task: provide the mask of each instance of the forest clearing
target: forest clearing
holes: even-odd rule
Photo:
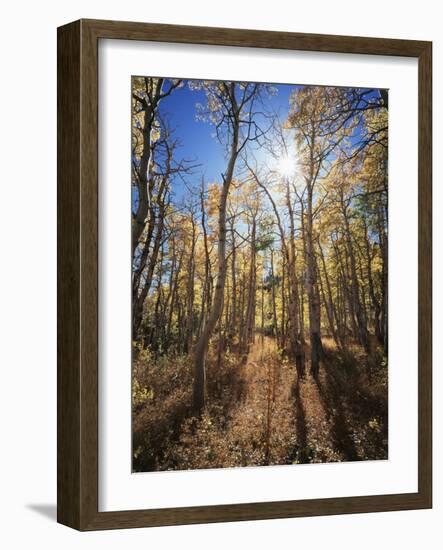
[[[384,90],[132,77],[132,297],[133,369],[132,392],[133,468],[134,472],[388,459],[388,93]]]
[[[189,414],[189,404],[192,393],[192,377],[189,371],[185,377],[176,366],[178,373],[169,380],[158,380],[158,399],[139,400],[138,394],[134,394],[134,443],[136,471],[292,464],[382,459],[387,457],[386,416],[387,385],[382,372],[373,375],[371,381],[364,376],[357,379],[356,365],[341,365],[336,357],[336,351],[326,348],[330,361],[327,370],[322,371],[317,382],[310,376],[298,379],[294,363],[280,357],[273,340],[266,336],[264,344],[259,336],[238,374],[238,364],[230,358],[225,359],[224,368],[215,370],[211,361],[208,366],[209,405],[204,415],[198,419]],[[145,375],[152,385],[151,373],[142,360]],[[183,379],[188,381],[187,387],[183,388]]]

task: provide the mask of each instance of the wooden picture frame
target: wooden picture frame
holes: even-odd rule
[[[294,517],[429,508],[432,504],[432,387],[431,360],[432,236],[431,232],[432,172],[432,43],[420,41],[320,35],[93,20],[80,20],[58,28],[58,522],[80,530],[91,530]],[[413,493],[224,505],[108,512],[98,512],[98,186],[98,43],[100,39],[131,40],[294,50],[418,58],[418,87],[419,91],[418,150],[419,265],[418,447],[418,492]]]

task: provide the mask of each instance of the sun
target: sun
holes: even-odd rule
[[[281,176],[286,177],[288,177],[294,174],[295,170],[295,164],[294,159],[286,155],[281,157],[280,157],[279,161],[278,159],[277,169]]]

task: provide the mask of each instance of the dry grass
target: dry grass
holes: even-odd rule
[[[209,353],[207,364],[207,406],[200,420],[191,416],[189,407],[192,393],[192,358],[185,356],[164,357],[156,360],[147,352],[141,352],[134,366],[133,403],[133,446],[135,471],[212,468],[343,461],[387,458],[387,367],[380,354],[367,358],[357,346],[345,358],[325,339],[325,357],[318,381],[309,376],[298,381],[295,367],[289,359],[278,352],[272,339],[258,335],[246,359],[226,351],[219,366],[213,351]]]

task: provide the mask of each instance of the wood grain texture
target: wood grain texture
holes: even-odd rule
[[[91,20],[81,20],[58,28],[58,522],[80,530],[107,529],[293,517],[428,508],[432,506],[432,381],[431,362],[432,340],[432,293],[431,289],[432,243],[431,223],[432,101],[431,93],[432,51],[430,42],[288,33]],[[103,38],[312,51],[417,57],[419,61],[419,353],[418,361],[419,390],[419,473],[418,493],[180,508],[110,512],[98,512],[98,123],[98,41]]]
[[[57,349],[57,403],[58,411],[57,434],[57,505],[58,521],[73,526],[79,526],[79,512],[81,504],[80,483],[80,408],[82,404],[80,397],[80,351],[79,342],[80,320],[80,274],[79,270],[80,254],[80,93],[80,44],[79,39],[80,23],[76,22],[58,32],[58,83],[57,127],[58,135],[57,166],[58,189],[57,206],[58,210],[57,223],[57,252],[58,256],[57,289],[58,314],[57,319],[58,344]]]
[[[418,57],[426,46],[427,42],[404,40],[313,34],[222,28],[171,25],[113,21],[82,20],[83,24],[87,26],[95,36],[103,38],[197,44],[277,49],[360,54],[387,55],[413,57]]]
[[[418,347],[418,371],[419,413],[418,417],[419,445],[419,492],[424,495],[432,508],[432,46],[429,42],[422,52],[419,59],[419,99],[418,188],[418,207],[419,239],[418,262],[419,267],[418,282],[418,324],[419,328]]]

